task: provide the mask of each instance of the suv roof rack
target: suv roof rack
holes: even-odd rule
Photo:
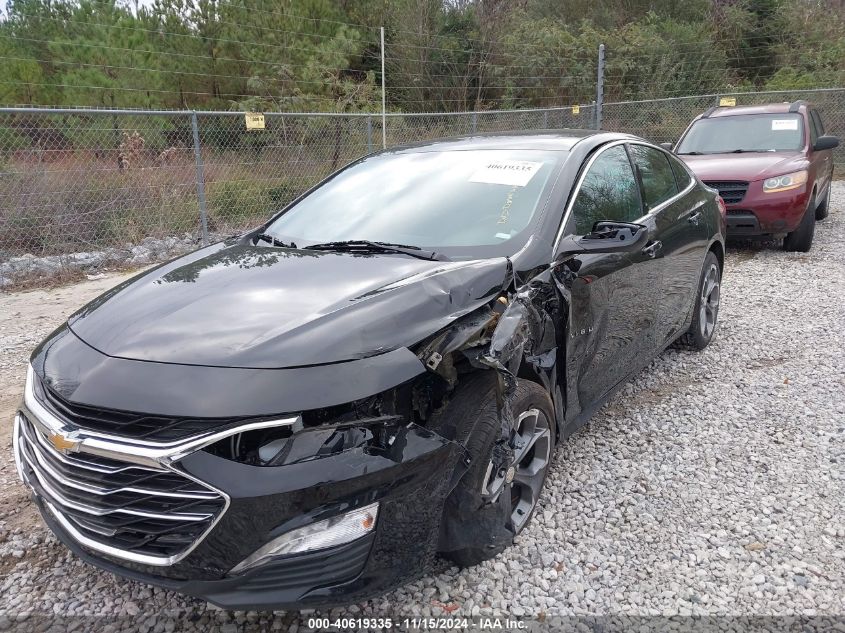
[[[796,100],[790,104],[789,109],[789,113],[795,113],[799,111],[800,107],[808,105],[805,100]]]

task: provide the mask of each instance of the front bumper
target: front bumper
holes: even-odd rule
[[[729,238],[756,237],[772,236],[779,237],[795,230],[800,223],[809,202],[810,195],[806,186],[790,191],[775,193],[764,193],[762,189],[762,181],[750,182],[747,193],[740,202],[727,204],[727,234]]]
[[[66,546],[84,561],[119,576],[161,587],[205,600],[225,609],[236,610],[300,609],[307,607],[324,607],[351,602],[376,590],[377,584],[368,582],[364,572],[371,555],[375,538],[371,535],[337,547],[278,559],[234,577],[215,580],[183,580],[171,579],[127,568],[94,555],[69,536],[37,495],[36,500],[46,524]]]
[[[79,541],[67,528],[68,520],[62,520],[62,508],[44,487],[39,475],[25,459],[19,464],[24,480],[32,489],[45,522],[64,543],[86,561],[114,573],[199,597],[227,609],[289,609],[347,604],[374,596],[424,573],[431,565],[436,553],[443,504],[457,472],[463,472],[461,447],[415,424],[402,426],[389,450],[376,453],[355,449],[318,459],[274,467],[248,466],[199,450],[184,457],[173,468],[225,494],[229,502],[225,512],[185,557],[166,567],[131,561],[96,550]],[[229,570],[267,542],[289,530],[377,501],[380,505],[376,527],[369,535],[333,548],[274,558],[239,575],[230,575]],[[34,415],[23,405],[23,416]]]

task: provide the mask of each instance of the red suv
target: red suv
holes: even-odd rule
[[[693,120],[673,149],[706,185],[718,190],[726,205],[728,238],[783,238],[784,250],[807,252],[811,248],[816,220],[827,217],[833,168],[832,149],[839,145],[839,138],[825,135],[821,119],[814,106],[803,101],[791,103],[736,107],[714,107]]]

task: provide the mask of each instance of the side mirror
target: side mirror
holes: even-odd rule
[[[669,142],[664,142],[659,144],[659,146],[664,149],[670,152],[674,151],[673,150],[673,143]]]
[[[833,149],[839,146],[840,142],[838,137],[825,135],[819,137],[813,147],[813,151],[820,151]]]
[[[560,261],[574,255],[596,253],[620,253],[636,251],[645,244],[647,236],[647,230],[645,226],[637,224],[611,221],[601,221],[595,223],[591,232],[582,236],[568,236],[561,241],[560,248],[556,261]]]

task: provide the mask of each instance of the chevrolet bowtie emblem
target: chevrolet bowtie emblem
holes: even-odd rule
[[[53,433],[48,436],[49,441],[53,445],[55,449],[63,453],[68,453],[76,450],[79,443],[67,438],[60,434],[56,433]]]

